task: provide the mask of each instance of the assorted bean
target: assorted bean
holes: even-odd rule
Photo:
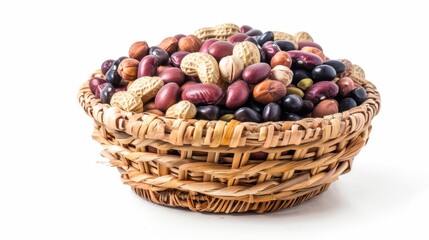
[[[109,59],[103,62],[101,66],[102,75],[92,78],[89,82],[90,91],[103,103],[118,107],[125,111],[148,112],[162,116],[177,118],[189,118],[230,121],[234,119],[244,122],[295,121],[308,117],[316,118],[349,110],[363,103],[368,95],[365,89],[354,82],[353,78],[364,78],[364,72],[346,59],[337,60],[329,59],[325,54],[322,47],[313,41],[312,37],[306,32],[299,32],[293,36],[283,32],[263,31],[245,25],[231,33],[221,29],[216,29],[206,37],[202,31],[195,35],[180,34],[165,38],[158,46],[149,46],[146,41],[139,41],[132,44],[129,50],[129,57],[121,57],[115,60]],[[122,91],[128,91],[120,95],[114,95]]]

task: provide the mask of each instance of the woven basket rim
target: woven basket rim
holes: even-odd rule
[[[174,145],[185,145],[218,147],[222,145],[232,147],[246,146],[246,142],[240,140],[243,136],[248,139],[256,140],[251,143],[251,147],[261,147],[265,148],[292,145],[299,145],[304,140],[309,135],[319,135],[312,140],[332,139],[358,131],[371,122],[372,118],[378,114],[380,106],[380,95],[375,86],[370,81],[351,76],[352,80],[364,87],[368,94],[367,98],[362,104],[347,111],[325,116],[321,118],[306,118],[296,121],[288,121],[266,122],[261,123],[232,121],[228,122],[221,120],[178,119],[155,115],[147,112],[137,113],[124,111],[117,107],[113,107],[108,104],[101,103],[100,99],[96,99],[94,95],[89,88],[89,80],[93,77],[101,74],[101,70],[97,70],[81,85],[78,95],[79,103],[86,113],[96,121],[112,129],[143,139],[163,140]],[[346,120],[352,123],[351,129],[342,129]],[[207,134],[211,134],[210,140],[206,138]],[[274,139],[280,134],[280,139]]]

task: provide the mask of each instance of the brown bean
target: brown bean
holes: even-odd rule
[[[337,113],[338,113],[339,110],[337,101],[333,99],[327,99],[322,101],[313,109],[312,116],[313,118],[322,117],[326,115]]]
[[[248,84],[244,81],[242,80],[237,80],[237,81],[230,85],[226,91],[226,95],[225,106],[229,108],[234,109],[242,106],[247,100],[250,94],[250,88]]]
[[[158,60],[155,56],[151,55],[148,55],[144,57],[143,58],[140,62],[138,67],[137,78],[139,78],[145,76],[156,76],[157,68],[159,64],[158,65]]]
[[[352,90],[356,88],[355,85],[355,84],[351,78],[347,77],[343,77],[336,82],[336,83],[339,88],[339,95],[342,97],[344,97],[348,95]]]
[[[258,63],[250,65],[243,70],[242,75],[242,79],[250,84],[256,84],[267,78],[270,75],[271,69],[270,65],[266,63]]]
[[[165,112],[169,107],[176,103],[180,95],[180,89],[178,84],[174,82],[170,82],[163,86],[158,92],[155,98],[155,104],[156,108],[160,110]]]
[[[184,82],[185,78],[185,76],[183,72],[180,68],[175,67],[171,67],[171,68],[166,69],[159,73],[158,76],[162,79],[165,84],[167,83],[174,82],[180,85]]]
[[[323,61],[326,61],[327,58],[326,57],[322,50],[319,49],[319,48],[308,46],[301,48],[302,53],[303,52],[307,52],[315,54],[320,57]]]
[[[164,116],[165,115],[164,112],[160,111],[162,110],[156,109],[152,109],[147,111],[145,112],[147,112],[158,115],[159,116]]]
[[[267,104],[272,102],[276,102],[286,95],[286,89],[285,85],[281,82],[267,79],[261,82],[254,87],[253,92],[253,96],[254,100],[260,103]]]
[[[156,109],[155,103],[152,101],[150,102],[149,102],[145,104],[144,105],[144,111],[153,110],[151,109]]]
[[[278,65],[282,65],[287,67],[290,68],[292,64],[292,60],[290,56],[287,52],[283,51],[278,51],[271,59],[270,64],[272,68],[273,68]]]
[[[224,57],[227,56],[232,55],[233,50],[234,46],[232,43],[225,41],[217,41],[210,45],[210,46],[208,49],[208,53],[211,55],[218,61]]]
[[[205,104],[214,104],[219,100],[220,100],[223,94],[223,92],[221,88],[217,85],[213,84],[197,84],[189,86],[182,92],[182,99],[190,102],[194,104],[204,103]]]

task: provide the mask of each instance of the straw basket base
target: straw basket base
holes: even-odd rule
[[[95,120],[93,138],[103,146],[102,156],[108,159],[110,164],[119,170],[123,183],[129,185],[139,196],[160,205],[185,208],[201,212],[228,213],[253,212],[263,213],[290,207],[303,202],[323,192],[342,175],[350,171],[355,157],[367,142],[371,131],[371,120],[379,112],[380,96],[374,85],[367,80],[352,79],[367,90],[368,96],[364,103],[347,111],[319,118],[307,118],[297,121],[268,122],[262,123],[231,121],[210,121],[195,119],[177,119],[162,117],[149,113],[134,113],[121,110],[120,108],[101,103],[90,90],[88,83],[83,84],[79,92],[78,99],[85,112]]]
[[[141,197],[157,204],[172,207],[180,207],[189,209],[193,211],[203,212],[224,213],[236,213],[249,212],[251,211],[259,213],[270,212],[291,207],[299,204],[326,191],[331,184],[325,184],[318,187],[313,190],[292,198],[284,200],[277,200],[265,202],[253,202],[253,203],[242,201],[222,199],[202,194],[195,194],[174,189],[172,189],[161,191],[154,191],[136,188],[132,187],[133,191]]]

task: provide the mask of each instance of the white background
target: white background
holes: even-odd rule
[[[78,3],[55,1],[16,1],[0,4],[0,101],[1,105],[0,200],[0,239],[146,239],[166,239],[171,236],[177,239],[308,239],[365,239],[370,237],[419,239],[426,235],[429,196],[428,127],[426,115],[428,106],[428,31],[425,23],[429,22],[427,11],[418,1],[372,1],[368,4],[357,1],[219,1],[122,1],[85,1]],[[126,186],[121,183],[116,170],[97,163],[104,160],[99,156],[100,146],[91,139],[92,121],[79,107],[76,97],[80,84],[106,59],[125,55],[130,44],[138,40],[146,40],[153,46],[165,37],[179,33],[191,33],[197,28],[215,25],[230,21],[239,25],[247,24],[264,31],[277,30],[293,33],[303,30],[308,31],[331,58],[347,58],[363,67],[368,78],[378,87],[382,97],[381,113],[375,118],[369,143],[356,158],[351,172],[343,176],[324,194],[296,207],[270,214],[220,215],[199,213],[157,206],[139,198]]]

